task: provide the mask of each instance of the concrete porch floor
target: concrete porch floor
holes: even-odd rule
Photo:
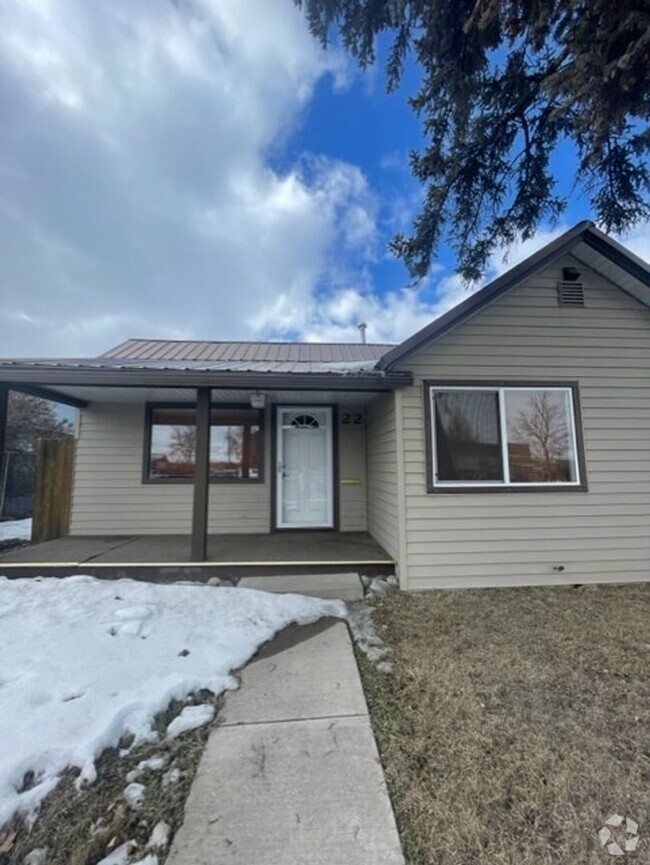
[[[368,533],[347,533],[320,531],[309,531],[265,534],[245,534],[211,535],[208,544],[208,561],[199,563],[190,562],[190,536],[70,536],[12,550],[0,555],[0,571],[10,576],[29,576],[38,574],[61,575],[78,572],[110,577],[131,576],[131,569],[147,572],[149,578],[165,580],[180,579],[207,579],[211,576],[233,576],[299,573],[328,573],[352,570],[373,575],[393,573],[395,562]]]

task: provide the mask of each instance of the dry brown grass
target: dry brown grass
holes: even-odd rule
[[[376,617],[392,653],[393,674],[380,674],[360,656],[365,689],[407,860],[412,865],[595,865],[617,861],[601,848],[596,833],[610,814],[618,812],[639,821],[641,840],[637,852],[622,859],[635,865],[650,863],[650,585],[568,589],[549,588],[393,594],[378,604]]]
[[[14,847],[5,859],[0,852],[0,865],[20,865],[27,853],[36,848],[48,848],[47,865],[94,865],[120,844],[133,839],[139,843],[140,856],[145,857],[144,847],[155,824],[162,820],[172,827],[172,836],[182,822],[185,802],[212,725],[208,725],[171,740],[161,738],[160,742],[136,747],[126,756],[120,757],[116,749],[106,749],[97,762],[98,780],[78,792],[74,785],[78,771],[69,771],[43,805],[32,831],[20,820],[14,823],[17,835]],[[127,807],[123,797],[127,773],[136,768],[139,762],[159,754],[169,758],[163,771],[148,771],[136,780],[147,787],[144,808],[136,810]],[[174,701],[167,710],[156,718],[156,727],[162,735],[170,720],[186,705]],[[184,777],[167,787],[162,787],[162,775],[173,766],[182,771]],[[201,692],[197,701],[221,703],[208,692]],[[161,864],[165,857],[158,853]]]

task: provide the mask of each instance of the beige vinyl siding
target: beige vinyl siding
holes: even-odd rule
[[[70,534],[77,535],[148,534],[189,534],[191,530],[192,484],[142,484],[145,406],[137,403],[94,403],[82,412],[76,458]],[[212,533],[247,533],[268,532],[270,528],[270,487],[268,479],[269,445],[269,420],[267,416],[265,440],[266,479],[264,483],[242,484],[210,484],[208,529]]]
[[[142,476],[145,406],[140,403],[94,403],[82,411],[76,453],[70,533],[76,535],[187,534],[191,532],[192,484],[143,484]],[[271,409],[266,412],[265,441],[265,482],[242,484],[219,483],[210,485],[208,527],[209,533],[265,533],[271,531]],[[366,525],[365,427],[341,426],[339,430],[339,478],[357,479],[359,484],[340,484],[340,530],[345,531],[365,531]]]
[[[371,534],[393,558],[397,558],[399,550],[398,502],[396,431],[395,397],[392,393],[376,398],[366,409],[367,467],[368,489],[368,529]]]
[[[365,423],[363,407],[351,407],[346,406],[339,408],[339,525],[341,531],[367,531],[366,500],[366,445],[364,424],[345,424],[341,422],[344,414],[359,415]]]
[[[644,580],[650,577],[650,311],[570,255],[565,260],[533,277],[447,335],[405,360],[402,367],[414,371],[414,386],[403,390],[406,565],[410,590],[439,587]],[[423,379],[505,380],[579,383],[589,492],[426,493]],[[556,289],[563,265],[577,265],[585,287],[585,308],[558,307]],[[563,573],[553,569],[563,564]]]

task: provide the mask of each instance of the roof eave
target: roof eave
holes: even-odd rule
[[[223,389],[364,391],[386,392],[412,383],[412,375],[407,372],[387,372],[368,374],[327,372],[323,373],[275,373],[211,371],[207,370],[129,369],[99,369],[95,367],[79,367],[71,368],[14,363],[10,366],[0,366],[0,382],[10,386],[15,383],[41,386],[132,387],[209,387]]]
[[[586,244],[609,259],[638,280],[646,286],[650,288],[650,266],[642,259],[617,241],[601,231],[593,225],[583,238]]]

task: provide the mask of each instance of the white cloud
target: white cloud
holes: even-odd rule
[[[382,295],[370,292],[365,292],[350,286],[341,288],[319,298],[312,298],[307,305],[293,307],[281,299],[258,324],[266,325],[266,332],[278,337],[298,332],[305,340],[318,342],[359,341],[358,323],[367,323],[367,341],[372,342],[393,342],[401,340],[427,324],[466,296],[466,290],[450,279],[447,284],[440,284],[440,297],[435,303],[425,302],[425,288],[409,287]],[[276,326],[281,321],[282,327]]]
[[[250,336],[250,319],[282,298],[291,305],[306,303],[320,285],[339,284],[342,275],[376,254],[376,202],[361,171],[353,165],[309,154],[283,169],[274,167],[276,153],[297,122],[320,77],[330,74],[343,87],[348,69],[336,51],[323,52],[308,33],[302,14],[290,3],[261,0],[151,0],[137,4],[123,0],[24,2],[12,0],[6,4],[0,41],[0,103],[5,133],[0,149],[0,246],[2,253],[0,336],[3,355],[97,353],[131,334],[230,338]]]
[[[528,241],[517,243],[491,257],[484,279],[478,283],[467,284],[458,275],[436,270],[418,286],[404,288],[381,295],[347,285],[333,291],[324,296],[311,298],[307,304],[293,306],[283,297],[254,320],[256,327],[277,338],[297,332],[309,341],[355,341],[359,339],[358,323],[367,322],[367,339],[371,342],[397,342],[401,341],[466,299],[479,288],[529,256],[567,229],[561,227],[555,231],[541,231]]]
[[[646,262],[650,261],[650,223],[646,223],[636,227],[629,232],[625,234],[618,236],[617,239],[634,253]]]
[[[399,342],[412,334],[469,297],[477,290],[527,258],[567,230],[569,226],[565,225],[552,230],[542,229],[529,240],[516,243],[491,255],[484,278],[477,283],[467,284],[456,274],[435,272],[419,286],[395,291],[382,295],[349,286],[342,287],[319,299],[312,299],[309,304],[296,309],[283,302],[269,309],[268,314],[259,324],[264,325],[268,334],[278,337],[295,332],[301,333],[308,341],[355,341],[359,340],[358,323],[367,322],[367,339],[371,342]],[[650,223],[639,227],[628,235],[619,239],[634,252],[647,260],[650,256]]]

